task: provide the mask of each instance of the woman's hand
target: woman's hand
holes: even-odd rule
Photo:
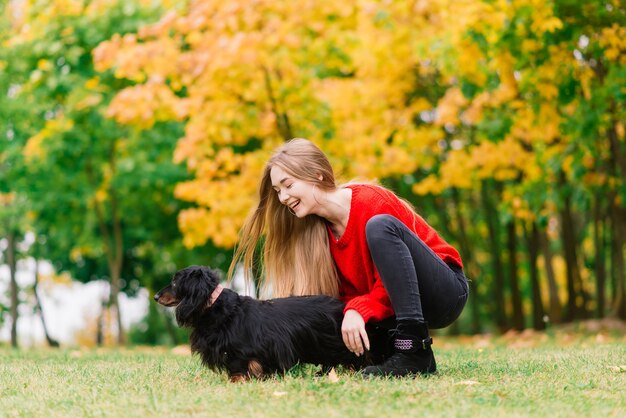
[[[359,356],[364,353],[364,346],[368,351],[370,347],[369,340],[365,328],[365,323],[361,315],[355,310],[350,309],[346,311],[342,324],[342,335],[344,343],[349,350]]]

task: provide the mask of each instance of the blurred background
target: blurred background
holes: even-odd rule
[[[18,346],[66,345],[181,344],[188,337],[150,297],[180,268],[194,263],[227,270],[242,222],[255,202],[257,183],[272,148],[293,137],[308,137],[328,153],[340,179],[378,180],[412,203],[420,214],[461,252],[471,284],[471,298],[461,318],[445,332],[452,334],[501,333],[601,318],[626,319],[625,263],[626,209],[626,5],[620,0],[373,0],[369,1],[171,0],[0,0],[0,344]]]

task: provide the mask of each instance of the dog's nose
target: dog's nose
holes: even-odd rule
[[[160,298],[160,294],[158,293],[154,295],[154,300],[158,302],[159,298]]]

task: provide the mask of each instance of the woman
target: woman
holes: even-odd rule
[[[393,331],[393,354],[383,364],[367,367],[363,374],[401,376],[436,372],[436,366],[427,327],[440,328],[450,325],[460,314],[468,298],[468,287],[459,253],[442,239],[409,205],[385,188],[370,184],[350,184],[337,187],[330,161],[316,145],[304,139],[293,139],[277,149],[266,165],[260,185],[260,203],[243,226],[240,244],[237,249],[229,272],[231,276],[235,265],[242,257],[247,279],[253,267],[254,253],[260,239],[264,236],[263,264],[266,286],[275,297],[294,295],[325,294],[340,297],[346,304],[341,334],[348,349],[360,356],[371,347],[365,328],[366,323],[374,323],[395,316],[396,327]]]

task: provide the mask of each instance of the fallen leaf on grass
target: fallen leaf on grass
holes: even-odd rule
[[[180,345],[175,347],[171,350],[172,354],[179,355],[191,355],[191,351],[189,346],[185,345]]]
[[[454,384],[457,385],[465,385],[469,386],[473,385],[480,384],[480,382],[472,380],[464,380],[466,381],[461,381]]]
[[[328,374],[328,380],[332,383],[336,383],[340,380],[336,373],[335,368],[332,368]]]
[[[287,392],[279,391],[275,391],[274,393],[273,391],[273,396],[277,397],[281,397],[286,395],[289,393]]]
[[[626,365],[621,365],[619,366],[608,366],[608,367],[611,371],[618,372],[626,372]]]

